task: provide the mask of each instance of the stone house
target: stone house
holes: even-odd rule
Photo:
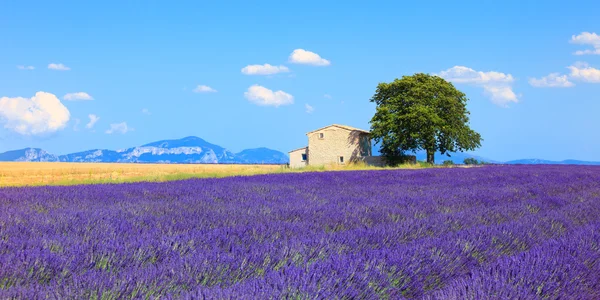
[[[308,141],[308,146],[290,151],[290,167],[295,168],[302,167],[308,165],[345,164],[353,162],[362,161],[372,165],[383,165],[382,157],[376,156],[372,156],[370,132],[365,130],[343,125],[333,124],[307,133]]]

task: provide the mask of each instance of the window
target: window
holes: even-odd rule
[[[319,133],[319,139],[323,139],[324,137],[324,133]]]
[[[302,155],[302,161],[306,161],[307,159],[307,155],[308,154],[304,153]]]
[[[341,156],[339,158],[339,163],[343,163],[342,164],[344,163],[344,158],[345,157]]]

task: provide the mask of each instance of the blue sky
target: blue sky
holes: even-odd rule
[[[278,1],[211,3],[203,1],[101,1],[1,1],[0,14],[0,151],[36,146],[58,155],[93,148],[120,149],[154,141],[195,135],[234,151],[264,146],[285,152],[306,145],[306,132],[335,122],[367,129],[376,107],[369,100],[378,84],[418,72],[437,74],[451,81],[470,98],[471,125],[485,140],[475,154],[498,160],[524,158],[600,160],[600,29],[600,4],[596,1],[545,1],[543,5],[529,1],[474,1],[422,3],[347,1],[343,4],[321,1],[284,2]]]

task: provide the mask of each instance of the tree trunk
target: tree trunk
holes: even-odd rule
[[[427,152],[427,163],[432,164],[434,164],[435,163],[434,158],[435,151],[431,150],[428,149]]]

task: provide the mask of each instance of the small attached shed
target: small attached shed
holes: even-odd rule
[[[287,152],[289,153],[290,165],[289,163],[290,168],[299,168],[304,167],[309,164],[308,163],[308,147],[305,147],[297,149]]]

